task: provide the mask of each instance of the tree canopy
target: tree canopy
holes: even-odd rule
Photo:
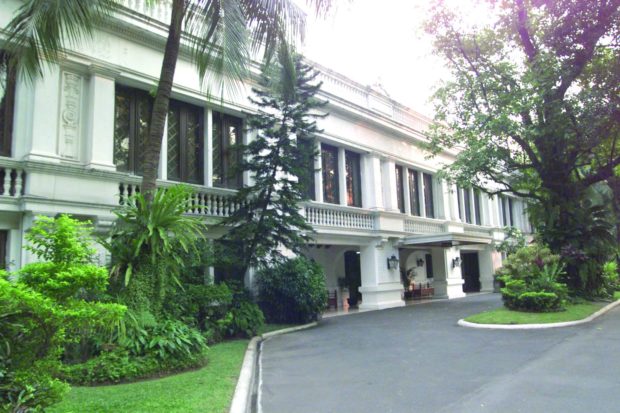
[[[487,15],[472,22],[462,17],[468,13],[445,5],[443,1],[436,1],[426,28],[434,40],[437,53],[444,58],[453,76],[439,88],[435,96],[437,124],[429,134],[432,152],[436,153],[446,147],[460,147],[460,152],[455,163],[444,168],[447,175],[462,184],[479,187],[494,194],[506,192],[530,199],[533,223],[543,239],[555,252],[574,250],[601,261],[609,257],[609,251],[588,251],[587,243],[608,237],[594,217],[604,217],[608,205],[596,203],[595,188],[614,176],[614,170],[620,163],[618,140],[620,136],[620,0],[488,0],[481,2]],[[578,289],[589,289],[582,265],[567,253],[569,264],[569,285]],[[586,222],[590,227],[586,235],[577,229]]]

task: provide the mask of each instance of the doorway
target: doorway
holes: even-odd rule
[[[461,268],[462,272],[462,276],[464,280],[463,288],[463,292],[467,293],[476,292],[480,292],[481,287],[480,278],[480,274],[478,254],[477,252],[472,252],[468,253],[461,253],[461,259],[462,263]]]
[[[349,306],[357,306],[362,297],[359,288],[361,285],[361,276],[360,253],[356,251],[346,251],[344,256],[345,268],[345,279],[349,292]]]

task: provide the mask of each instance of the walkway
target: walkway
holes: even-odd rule
[[[501,305],[498,294],[491,294],[388,310],[363,313],[324,320],[317,328],[272,338],[263,343],[262,363],[261,412],[266,413],[394,412],[617,412],[620,405],[620,309],[614,310],[591,324],[571,328],[530,331],[487,331],[458,327],[455,322],[466,315]]]

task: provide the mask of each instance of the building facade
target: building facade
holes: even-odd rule
[[[503,227],[510,225],[530,232],[522,200],[508,197],[489,198],[486,194],[450,185],[435,176],[441,166],[454,160],[455,152],[448,150],[432,159],[420,148],[431,120],[395,102],[376,88],[364,86],[317,64],[323,86],[320,96],[328,100],[327,117],[318,121],[323,131],[318,140],[312,200],[300,206],[315,230],[314,242],[307,246],[306,254],[324,267],[328,289],[341,291],[342,279],[359,278],[362,308],[382,308],[404,304],[401,271],[420,284],[433,284],[436,296],[461,297],[465,292],[492,290],[494,269],[502,263],[493,245],[503,239]],[[159,75],[170,9],[165,1],[148,8],[142,0],[125,0],[126,7],[119,11],[111,24],[97,31],[93,39],[67,51],[61,64],[51,66],[40,79],[30,83],[6,72],[0,112],[2,135],[0,142],[0,256],[11,271],[34,259],[23,249],[24,235],[38,215],[54,216],[63,212],[91,220],[102,233],[113,223],[112,209],[136,191],[140,181],[142,148],[148,128],[151,97]],[[237,159],[230,146],[253,139],[253,131],[245,131],[243,118],[256,110],[247,98],[256,79],[248,79],[241,92],[234,96],[209,91],[218,98],[209,100],[185,49],[181,51],[163,143],[159,175],[161,186],[184,182],[194,188],[193,203],[197,207],[187,213],[199,215],[213,225],[208,236],[216,238],[223,233],[217,222],[236,207],[230,200],[236,189],[252,178],[248,174],[230,175]],[[7,0],[0,7],[0,24],[6,26],[20,2]]]

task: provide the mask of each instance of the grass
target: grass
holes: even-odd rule
[[[48,411],[53,413],[110,412],[154,413],[187,412],[222,413],[228,411],[247,345],[249,340],[237,340],[217,344],[210,347],[208,365],[201,369],[159,379],[119,385],[92,387],[74,387],[63,401]]]
[[[588,303],[570,304],[566,306],[566,311],[545,313],[536,313],[515,311],[509,310],[503,307],[473,315],[465,318],[465,321],[481,324],[524,324],[553,323],[580,320],[587,317],[600,309],[607,303],[599,302],[586,302]]]
[[[620,300],[620,291],[616,291],[614,294],[614,300]]]

